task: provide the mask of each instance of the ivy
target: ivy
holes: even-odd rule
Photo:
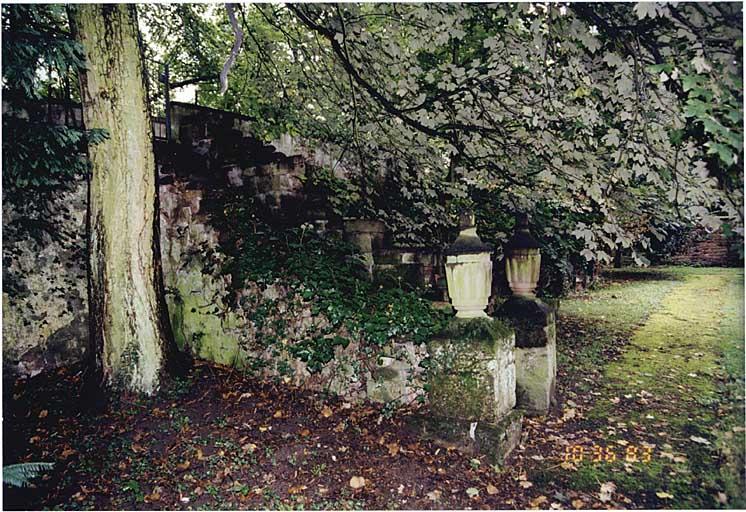
[[[356,248],[335,236],[319,235],[307,224],[282,230],[271,230],[255,216],[251,201],[237,194],[216,198],[213,222],[229,238],[222,246],[228,257],[222,271],[231,275],[232,286],[239,290],[252,281],[264,287],[279,281],[290,289],[295,298],[310,306],[313,315],[323,316],[328,322],[328,326],[318,331],[310,330],[305,338],[286,347],[290,353],[307,363],[310,371],[318,371],[333,358],[337,346],[346,347],[352,339],[360,339],[366,349],[380,348],[394,341],[425,342],[446,323],[446,314],[436,309],[417,291],[410,291],[386,284],[370,282]],[[253,306],[252,318],[258,331],[265,327],[277,304],[266,300]],[[279,343],[285,324],[275,322],[273,339],[263,338],[259,343],[265,346]]]

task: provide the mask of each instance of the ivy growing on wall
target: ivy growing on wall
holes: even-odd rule
[[[287,346],[290,353],[307,363],[310,371],[316,371],[333,359],[336,346],[347,346],[351,339],[360,339],[366,349],[372,351],[394,341],[424,342],[445,325],[447,315],[436,309],[416,291],[408,291],[398,287],[369,281],[356,249],[336,236],[319,234],[308,224],[274,232],[256,218],[251,200],[231,192],[224,192],[214,203],[222,205],[213,213],[213,223],[227,236],[222,247],[228,257],[222,271],[231,275],[232,287],[241,289],[250,281],[265,287],[279,280],[300,300],[311,304],[311,313],[324,317],[329,323],[322,328],[311,330],[306,338]],[[254,322],[259,328],[266,326],[268,318],[277,316],[273,310],[278,305],[268,299],[254,306]],[[280,343],[284,326],[275,320],[271,325],[273,336],[260,341],[265,344]]]

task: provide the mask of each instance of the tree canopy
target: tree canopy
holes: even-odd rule
[[[198,103],[250,115],[255,133],[270,139],[286,132],[334,149],[351,171],[351,181],[335,188],[342,211],[385,219],[401,241],[443,243],[459,209],[473,206],[487,218],[504,218],[494,236],[506,237],[514,211],[525,210],[544,220],[534,228],[572,241],[587,260],[609,261],[616,247],[631,248],[639,263],[653,238],[661,239],[678,226],[696,223],[743,235],[743,176],[742,7],[736,3],[628,4],[238,4],[234,16],[244,35],[241,50],[229,75],[227,92],[221,94],[218,76],[234,45],[236,35],[223,4],[148,4],[137,7],[148,57],[170,64],[172,84],[196,84]],[[4,85],[6,95],[32,98],[44,89],[63,91],[79,66],[79,50],[68,40],[63,12],[30,7],[35,22],[13,31],[20,10],[4,9],[5,52]],[[80,133],[67,130],[53,140],[79,139]],[[48,41],[35,47],[29,38]],[[48,71],[27,77],[31,69]]]
[[[360,171],[366,211],[384,218],[414,240],[435,239],[450,221],[448,206],[468,204],[486,190],[502,210],[553,208],[573,217],[572,235],[584,241],[586,258],[608,261],[615,246],[646,249],[651,236],[661,238],[672,224],[697,222],[714,229],[725,222],[727,228],[742,232],[742,8],[740,4],[639,4],[335,4],[239,5],[237,16],[247,36],[225,95],[219,95],[217,81],[199,84],[199,101],[212,106],[237,109],[256,118],[255,130],[269,136],[289,131],[316,141],[332,143]],[[143,7],[154,50],[174,63],[179,77],[216,76],[233,43],[233,32],[222,6],[152,5]],[[381,176],[397,187],[381,185]]]

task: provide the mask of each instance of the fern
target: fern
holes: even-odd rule
[[[3,483],[15,487],[25,487],[29,485],[31,480],[44,471],[51,470],[54,464],[45,462],[35,462],[31,463],[22,463],[9,465],[3,467],[2,478]]]

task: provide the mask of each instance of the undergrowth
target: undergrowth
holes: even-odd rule
[[[379,347],[397,339],[423,343],[445,325],[446,315],[433,307],[418,291],[371,282],[355,248],[337,237],[319,234],[308,224],[274,231],[256,217],[251,203],[242,198],[224,198],[224,207],[215,220],[225,226],[223,230],[230,237],[223,245],[228,257],[222,271],[231,275],[232,286],[238,290],[251,281],[265,287],[279,281],[302,299],[311,303],[313,315],[323,315],[329,322],[328,326],[287,347],[291,354],[307,363],[310,371],[318,371],[326,363],[333,359],[335,347],[339,345],[346,346],[352,338],[362,339],[368,347]],[[269,317],[275,304],[270,300],[258,305],[263,317]],[[264,340],[272,344],[280,340]]]

